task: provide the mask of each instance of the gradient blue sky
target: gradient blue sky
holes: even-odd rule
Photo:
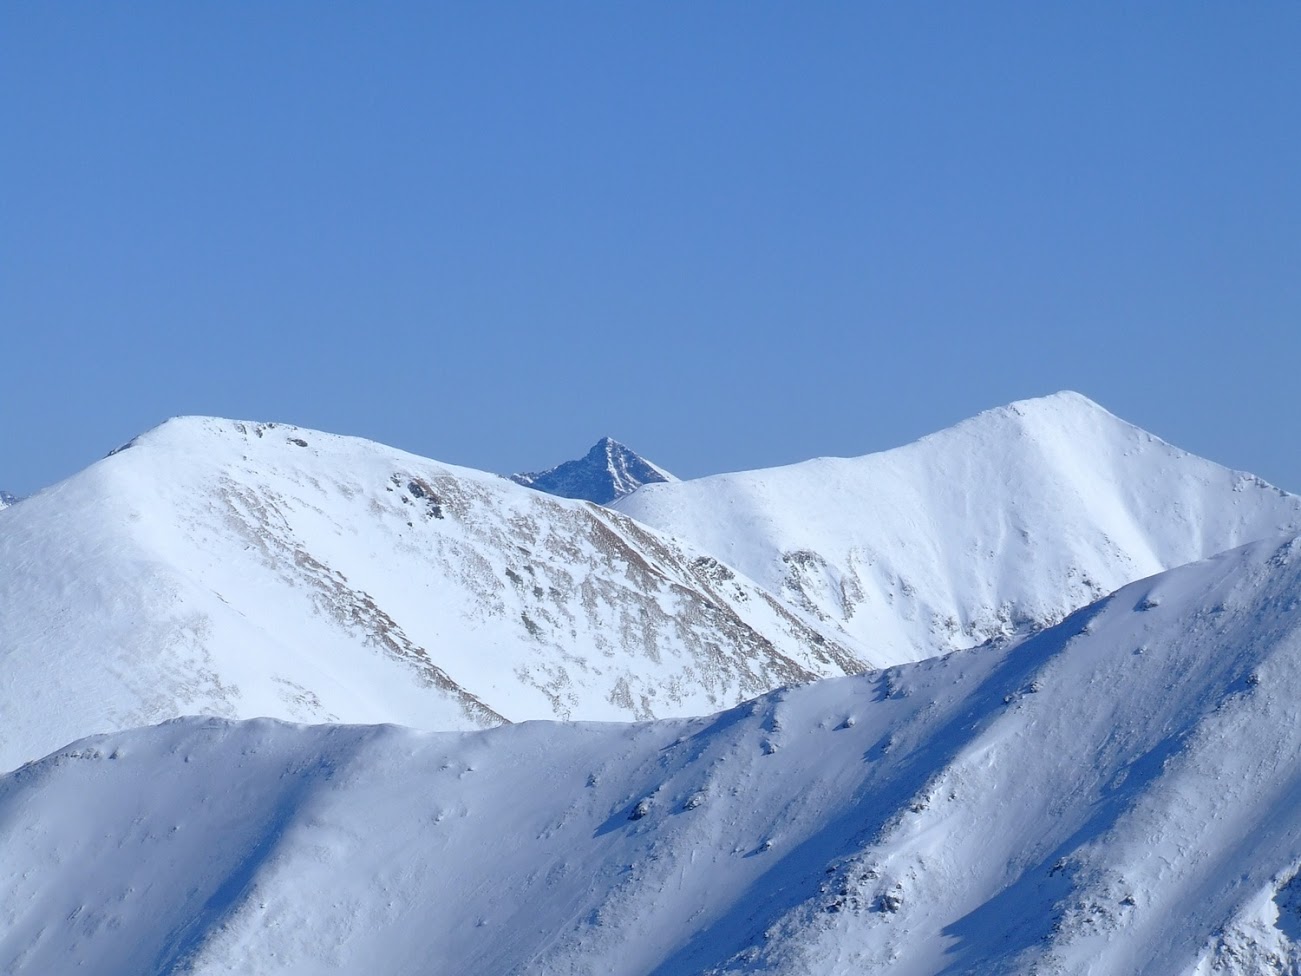
[[[171,414],[200,413],[283,421],[369,437],[444,460],[500,471],[545,467],[581,452],[607,432],[683,476],[891,447],[1005,401],[1072,387],[1177,444],[1301,492],[1297,386],[1301,336],[1301,4],[525,3],[5,3],[0,21],[0,486],[25,493],[69,474]]]

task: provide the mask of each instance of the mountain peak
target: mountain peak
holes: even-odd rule
[[[599,504],[606,504],[626,495],[645,484],[677,481],[671,474],[637,454],[615,439],[607,435],[601,437],[582,458],[568,461],[542,472],[520,473],[509,476],[516,483],[561,497],[587,500]]]
[[[1008,406],[1017,406],[1026,407],[1032,405],[1058,405],[1103,412],[1110,414],[1100,404],[1085,395],[1073,390],[1061,390],[1054,393],[1015,401]]]
[[[601,437],[585,455],[585,459],[603,460],[622,454],[637,455],[627,448],[620,442],[607,435]]]
[[[1046,428],[1062,428],[1073,424],[1088,423],[1102,423],[1130,429],[1138,429],[1088,397],[1075,391],[1064,390],[1052,394],[1018,400],[986,410],[947,429],[952,430],[964,429],[969,425],[983,425],[1009,419],[1021,423],[1028,421],[1036,423]],[[939,431],[940,436],[948,431]]]
[[[1047,625],[1123,584],[1261,538],[1301,530],[1301,497],[1289,495],[1252,476],[1200,459],[1123,420],[1078,393],[1065,392],[997,407],[903,447],[854,458],[823,458],[782,467],[707,477],[669,486],[652,485],[612,507],[712,554],[803,609],[836,623],[871,650],[877,662],[898,663]]]

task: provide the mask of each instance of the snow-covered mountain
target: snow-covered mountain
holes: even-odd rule
[[[1047,625],[1123,584],[1279,532],[1301,530],[1301,500],[1253,477],[1188,454],[1115,417],[1079,394],[1064,393],[998,408],[905,447],[855,459],[824,458],[784,467],[644,487],[612,507],[717,557],[867,647],[874,661],[895,664]]]
[[[675,477],[609,437],[602,437],[583,458],[569,461],[542,472],[513,474],[509,477],[516,483],[561,497],[586,500],[604,505],[632,492],[644,484],[677,482]]]
[[[875,673],[783,690],[710,718],[618,725],[532,723],[471,734],[421,734],[391,727],[307,727],[191,719],[80,742],[0,779],[0,969],[18,976],[54,973],[522,973],[684,976],[703,973],[838,974],[1292,974],[1301,960],[1301,540],[1256,544],[1134,584],[1035,636]]]
[[[1074,394],[1002,407],[903,449],[856,459],[825,459],[780,469],[644,487],[615,506],[683,539],[677,543],[617,512],[524,489],[494,475],[440,464],[364,441],[280,426],[194,418],[171,421],[81,474],[6,511],[0,551],[0,768],[8,768],[82,735],[197,713],[303,721],[394,722],[425,728],[463,729],[533,718],[628,719],[704,713],[781,685],[925,656],[1044,624],[1135,578],[1299,525],[1301,499],[1173,448]]]
[[[0,548],[0,770],[12,767],[80,736],[196,713],[313,721],[396,722],[426,728],[462,729],[536,718],[625,719],[710,712],[788,682],[861,671],[867,662],[718,561],[605,509],[528,490],[495,475],[444,465],[361,440],[270,424],[187,418],[168,422],[72,478],[7,510]]]
[[[5,491],[0,491],[0,510],[11,506],[19,500],[17,496]]]

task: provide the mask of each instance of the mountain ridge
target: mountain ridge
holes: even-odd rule
[[[187,713],[316,721],[399,721],[412,726],[457,729],[542,717],[614,719],[710,711],[786,682],[863,670],[868,664],[830,628],[825,632],[710,556],[681,547],[618,513],[514,486],[498,476],[425,459],[363,440],[286,426],[207,418],[175,418],[141,435],[90,468],[8,510],[0,540],[0,606],[23,611],[0,614],[0,702],[10,728],[0,740],[0,766],[12,766],[80,734],[148,723]]]
[[[24,608],[0,617],[0,660],[19,694],[0,696],[19,730],[0,743],[0,765],[12,765],[85,733],[156,721],[188,712],[307,721],[386,721],[453,729],[535,718],[642,719],[712,711],[782,684],[859,671],[1028,632],[1139,576],[1296,525],[1301,499],[1171,447],[1074,394],[1005,406],[893,452],[643,488],[608,509],[521,488],[495,475],[435,462],[366,441],[283,425],[180,417],[139,436],[83,472],[9,510],[0,540],[0,606]],[[710,532],[673,542],[674,520],[634,522],[646,503],[739,483],[762,489],[698,509]],[[853,521],[864,509],[864,464],[872,519]]]
[[[670,485],[650,485],[611,506],[725,561],[791,603],[870,647],[877,662],[898,663],[1039,628],[1132,580],[1264,537],[1301,528],[1301,500],[1254,477],[1192,455],[1121,419],[1079,394],[1067,392],[995,408],[899,448],[855,458],[823,458],[775,468],[716,475]]]

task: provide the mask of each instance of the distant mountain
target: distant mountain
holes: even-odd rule
[[[1301,498],[1173,447],[1076,393],[1062,393],[994,409],[906,447],[853,459],[824,458],[781,467],[646,487],[611,506],[727,563],[827,625],[838,625],[879,663],[901,663],[1042,627],[1130,581],[1277,533],[1301,530]]]
[[[979,974],[1250,976],[1296,974],[1301,962],[1301,541],[1260,543],[1132,585],[1030,639],[777,692],[710,718],[629,724],[534,723],[469,734],[423,734],[392,727],[298,727],[276,723],[189,719],[79,742],[0,779],[0,971],[16,976],[62,973],[419,973],[488,976],[507,973],[809,976]]]
[[[426,728],[463,729],[537,718],[640,719],[714,711],[782,684],[862,670],[871,664],[844,642],[705,553],[681,546],[617,512],[521,488],[495,475],[441,464],[366,441],[273,424],[186,417],[163,424],[86,470],[8,510],[0,537],[0,770],[80,736],[199,712],[237,718],[263,715],[300,721],[395,722]]]
[[[6,508],[17,502],[19,500],[18,496],[8,492],[0,491],[0,509]]]
[[[611,438],[603,436],[583,458],[565,462],[544,472],[515,474],[509,477],[515,483],[564,498],[581,499],[604,505],[632,492],[644,484],[674,482],[678,479]]]

